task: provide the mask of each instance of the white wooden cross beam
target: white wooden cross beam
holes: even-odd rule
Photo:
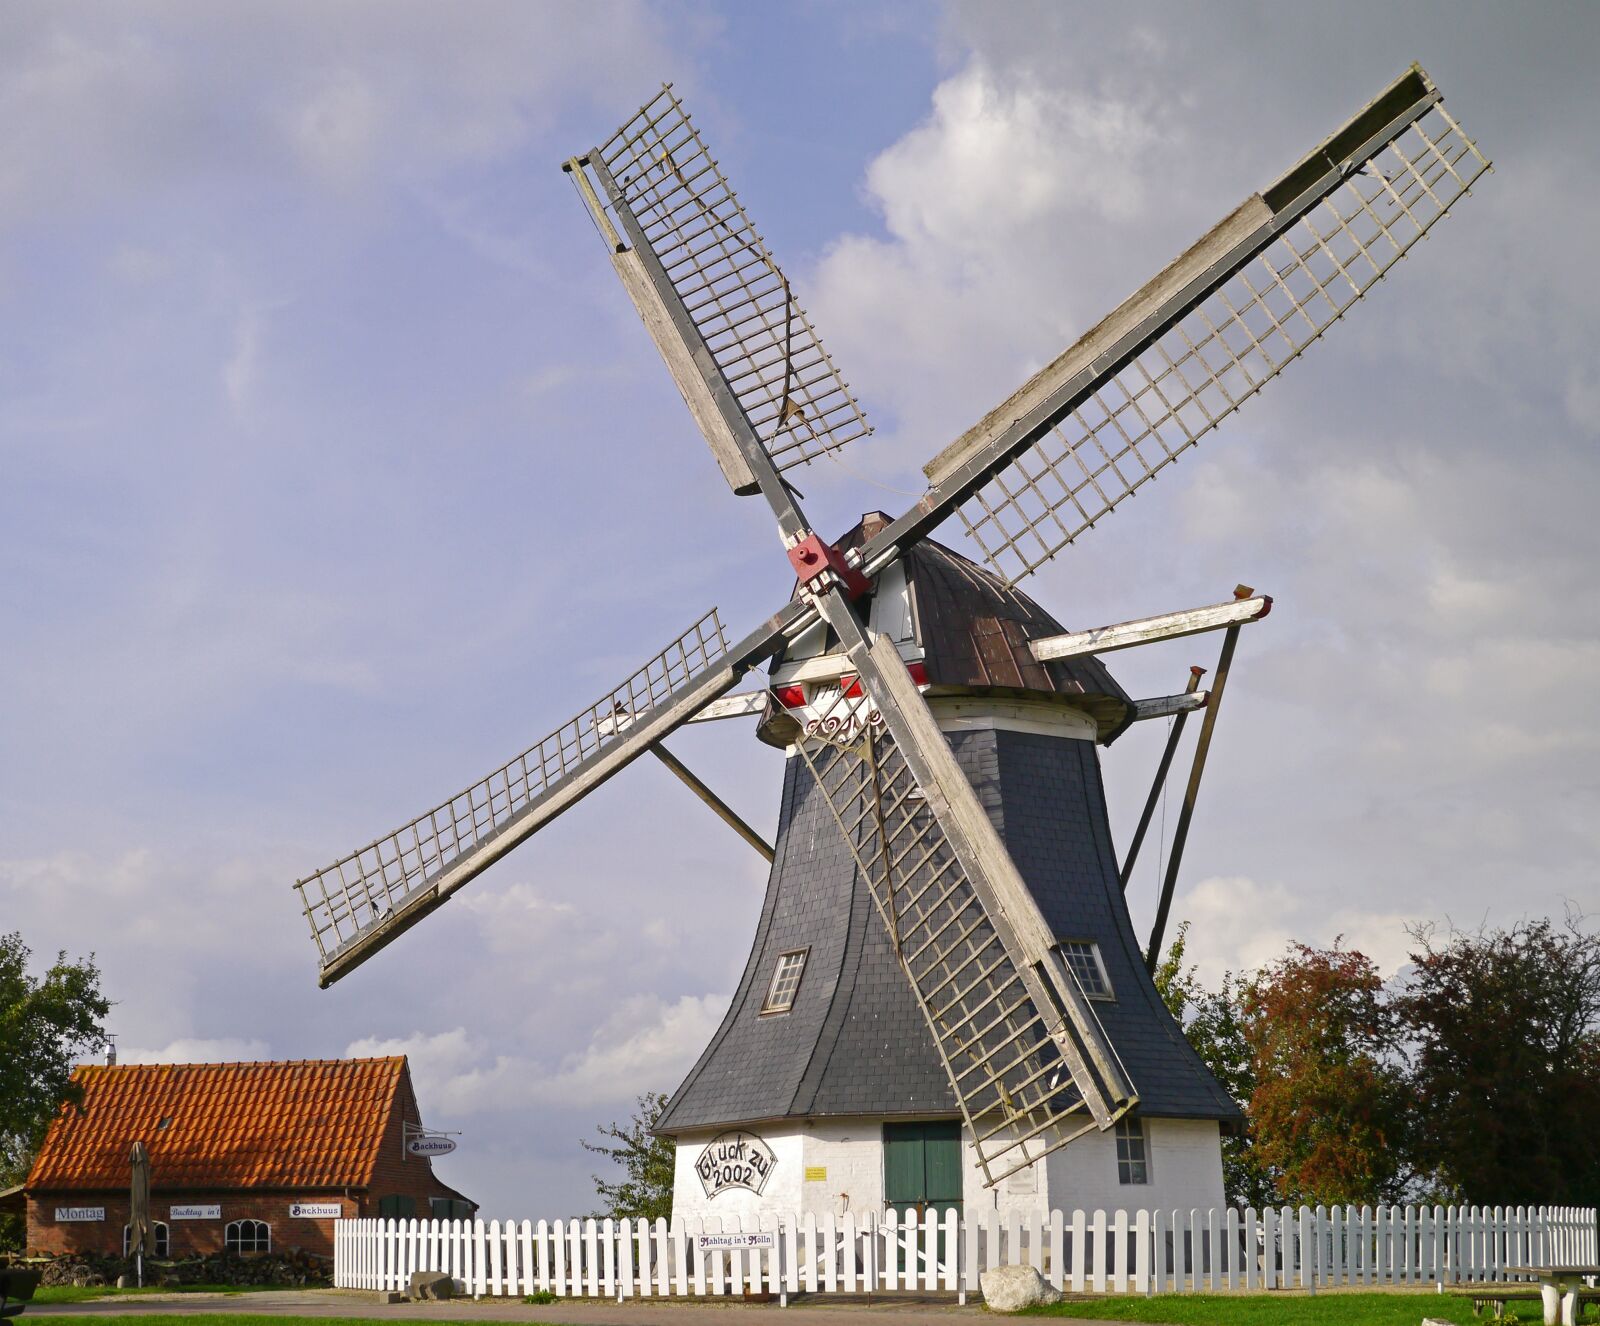
[[[1095,629],[1033,640],[1030,647],[1034,657],[1041,662],[1114,651],[1162,640],[1178,638],[1260,620],[1271,610],[1272,598],[1265,595],[1255,596],[1249,587],[1240,586],[1235,599],[1224,603],[1114,624]]]

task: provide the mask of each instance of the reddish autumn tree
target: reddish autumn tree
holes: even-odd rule
[[[1390,1200],[1400,1195],[1408,1177],[1403,1074],[1396,1057],[1397,1023],[1385,1001],[1382,977],[1370,959],[1338,942],[1326,951],[1295,944],[1282,959],[1258,972],[1243,988],[1241,1026],[1250,1052],[1253,1087],[1247,1107],[1255,1162],[1271,1175],[1281,1201],[1331,1204]]]

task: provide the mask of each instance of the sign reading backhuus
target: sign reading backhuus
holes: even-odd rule
[[[409,1137],[405,1144],[406,1153],[411,1156],[428,1157],[448,1154],[454,1151],[457,1145],[453,1139],[444,1136],[422,1134]]]
[[[59,1223],[88,1222],[99,1222],[105,1220],[105,1207],[71,1206],[55,1208],[54,1220]]]
[[[289,1213],[292,1218],[313,1219],[336,1219],[341,1217],[343,1213],[341,1202],[296,1202],[291,1204]]]
[[[733,1130],[718,1135],[707,1144],[695,1162],[695,1168],[708,1199],[732,1189],[744,1189],[758,1194],[762,1192],[776,1162],[775,1155],[769,1146],[756,1135],[740,1130]]]
[[[221,1204],[211,1205],[188,1204],[190,1205],[172,1205],[169,1209],[169,1219],[174,1221],[183,1220],[217,1220],[221,1218]]]

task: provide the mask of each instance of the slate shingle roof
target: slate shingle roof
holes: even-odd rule
[[[956,1115],[957,1107],[933,1041],[855,864],[803,761],[787,761],[774,865],[750,958],[724,1022],[656,1125],[661,1133],[806,1115]],[[1093,1004],[1140,1097],[1139,1112],[1158,1117],[1238,1119],[1239,1110],[1205,1068],[1158,997],[1145,968],[1120,886],[1095,745],[1082,739],[976,729],[951,736],[952,746],[1057,938],[1098,942],[1116,999]],[[1031,658],[1028,641],[1065,630],[1030,599],[950,550],[925,540],[906,554],[907,572],[934,705],[942,695],[1025,694],[1087,710],[1098,721],[1100,741],[1110,741],[1128,722],[1129,699],[1097,658],[1041,665]],[[790,1013],[762,1017],[760,1009],[779,954],[809,945],[807,968]],[[846,547],[870,536],[883,516],[873,514],[840,542]],[[792,740],[773,728],[766,740]]]
[[[68,1105],[53,1122],[26,1181],[29,1191],[105,1190],[127,1187],[130,1143],[142,1139],[149,1150],[153,1181],[159,1188],[309,1188],[364,1187],[370,1184],[384,1129],[398,1092],[410,1086],[404,1057],[369,1059],[174,1065],[93,1065],[76,1068],[72,1077],[85,1089],[81,1112]]]

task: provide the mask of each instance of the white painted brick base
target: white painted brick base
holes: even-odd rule
[[[1152,1208],[1185,1210],[1220,1207],[1223,1201],[1219,1127],[1213,1120],[1146,1119],[1150,1184],[1119,1185],[1114,1134],[1093,1132],[1048,1157],[1042,1165],[1009,1177],[993,1189],[985,1189],[973,1147],[964,1143],[964,1201],[967,1212],[997,1210],[1003,1213],[1082,1209]],[[764,1212],[832,1214],[880,1212],[883,1205],[883,1118],[789,1120],[780,1125],[745,1128],[761,1137],[777,1157],[762,1194],[732,1188],[708,1199],[693,1165],[701,1150],[717,1133],[711,1129],[678,1136],[673,1215],[744,1215]],[[825,1174],[808,1179],[807,1170]]]

